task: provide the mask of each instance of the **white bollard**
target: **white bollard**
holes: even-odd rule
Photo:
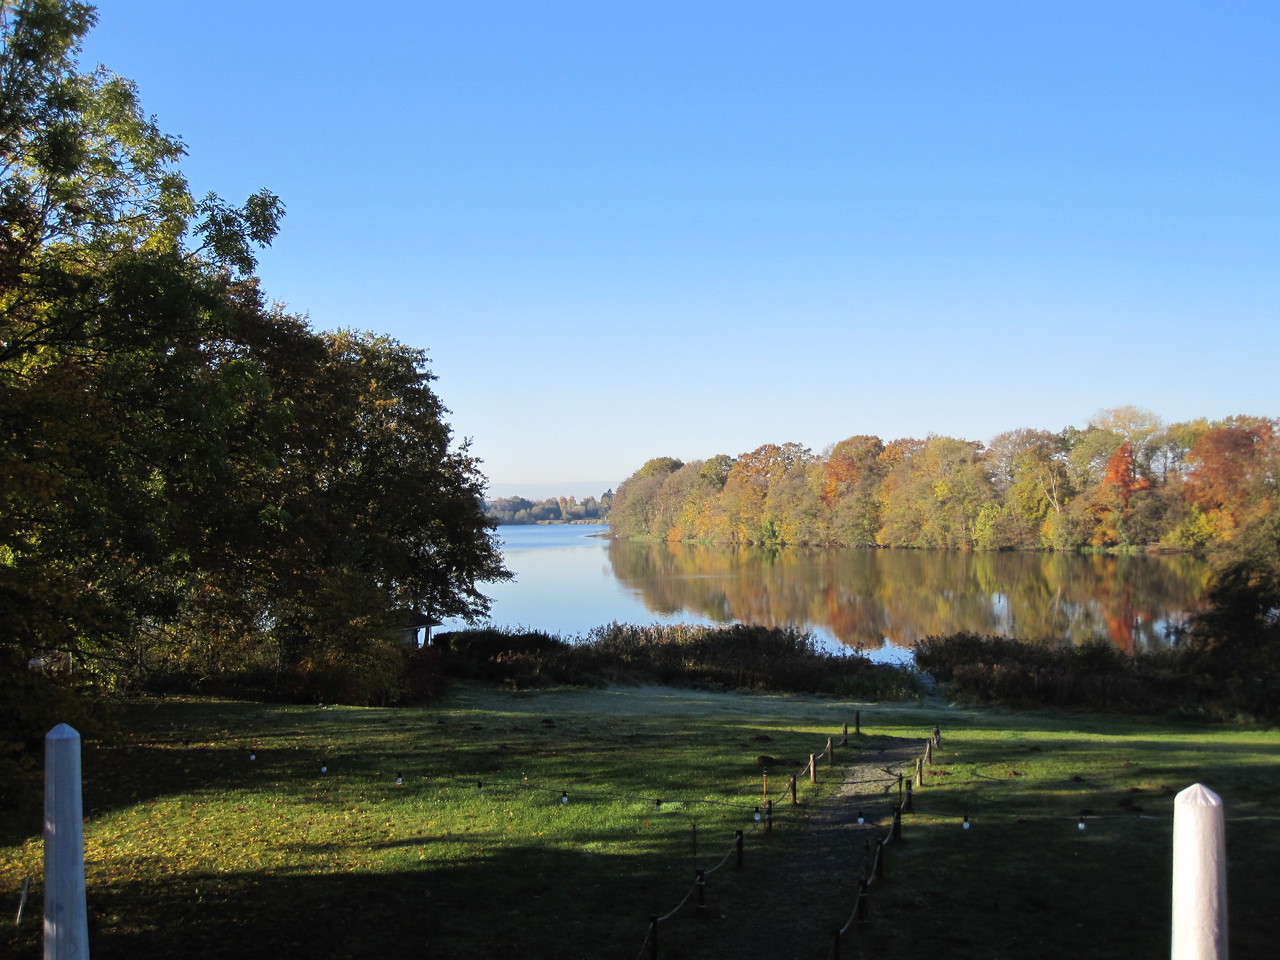
[[[45,770],[44,874],[45,889],[44,960],[89,960],[83,840],[80,734],[67,724],[59,724],[46,735]]]
[[[1195,784],[1176,794],[1174,811],[1172,907],[1172,960],[1228,960],[1228,941],[1224,811],[1222,800],[1215,792],[1200,784]]]

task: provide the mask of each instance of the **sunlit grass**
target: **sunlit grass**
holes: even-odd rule
[[[440,708],[357,709],[166,701],[136,708],[133,742],[119,747],[85,746],[86,858],[97,958],[157,950],[168,925],[180,924],[190,956],[266,956],[283,947],[327,955],[362,955],[394,949],[406,937],[454,956],[494,956],[495,945],[523,943],[528,956],[556,956],[567,932],[587,956],[607,956],[624,944],[637,949],[650,912],[671,908],[685,894],[694,865],[711,866],[731,849],[736,829],[753,830],[764,775],[756,757],[768,751],[779,768],[799,768],[843,723],[850,711],[835,702],[782,697],[725,697],[671,690],[549,692],[534,696],[477,689],[461,691]],[[39,876],[40,842],[35,837],[0,853],[0,883],[15,890],[25,875]],[[28,926],[15,955],[36,956],[35,926]],[[344,916],[356,904],[363,919],[348,928]],[[200,903],[195,919],[178,913]]]

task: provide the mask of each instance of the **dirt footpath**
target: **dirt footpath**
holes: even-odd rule
[[[843,767],[839,787],[811,804],[791,808],[785,793],[778,797],[776,834],[767,842],[780,844],[776,858],[770,861],[766,894],[755,904],[726,904],[723,915],[714,910],[712,942],[700,956],[705,960],[759,958],[770,960],[821,960],[828,956],[831,928],[843,926],[853,909],[862,872],[867,841],[877,842],[890,827],[898,796],[898,773],[910,778],[917,758],[923,755],[926,739],[865,736],[857,740],[858,753],[842,748],[855,761]],[[663,950],[664,958],[677,956],[679,935],[673,932],[670,954]],[[819,778],[830,778],[835,771],[819,767]],[[856,821],[859,810],[867,822],[860,826]]]

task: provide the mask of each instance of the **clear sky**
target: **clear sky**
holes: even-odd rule
[[[1274,0],[759,0],[377,0],[363,5],[331,0],[103,0],[83,57],[137,81],[144,107],[189,146],[184,168],[195,190],[237,201],[265,185],[288,207],[281,235],[259,264],[266,291],[320,328],[367,328],[427,350],[456,436],[469,437],[496,494],[601,493],[655,455],[695,459],[793,440],[819,450],[854,433],[890,438],[944,434],[984,442],[1008,428],[1083,426],[1097,410],[1133,403],[1172,421],[1237,414],[1280,416],[1280,7]]]

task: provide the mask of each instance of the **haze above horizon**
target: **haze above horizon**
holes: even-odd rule
[[[496,495],[599,495],[656,455],[691,460],[792,440],[818,450],[851,434],[987,439],[1010,428],[1082,426],[1096,410],[1133,403],[1172,421],[1237,414],[1278,415],[1280,200],[1275,159],[1280,153],[1280,5],[1256,2],[862,2],[501,2],[425,4],[396,0],[365,8],[319,0],[305,8],[238,0],[213,4],[104,0],[82,56],[137,82],[143,107],[189,146],[184,169],[197,195],[212,190],[235,202],[265,185],[288,207],[281,234],[259,262],[264,291],[321,328],[368,328],[429,351],[455,435],[469,438]]]

